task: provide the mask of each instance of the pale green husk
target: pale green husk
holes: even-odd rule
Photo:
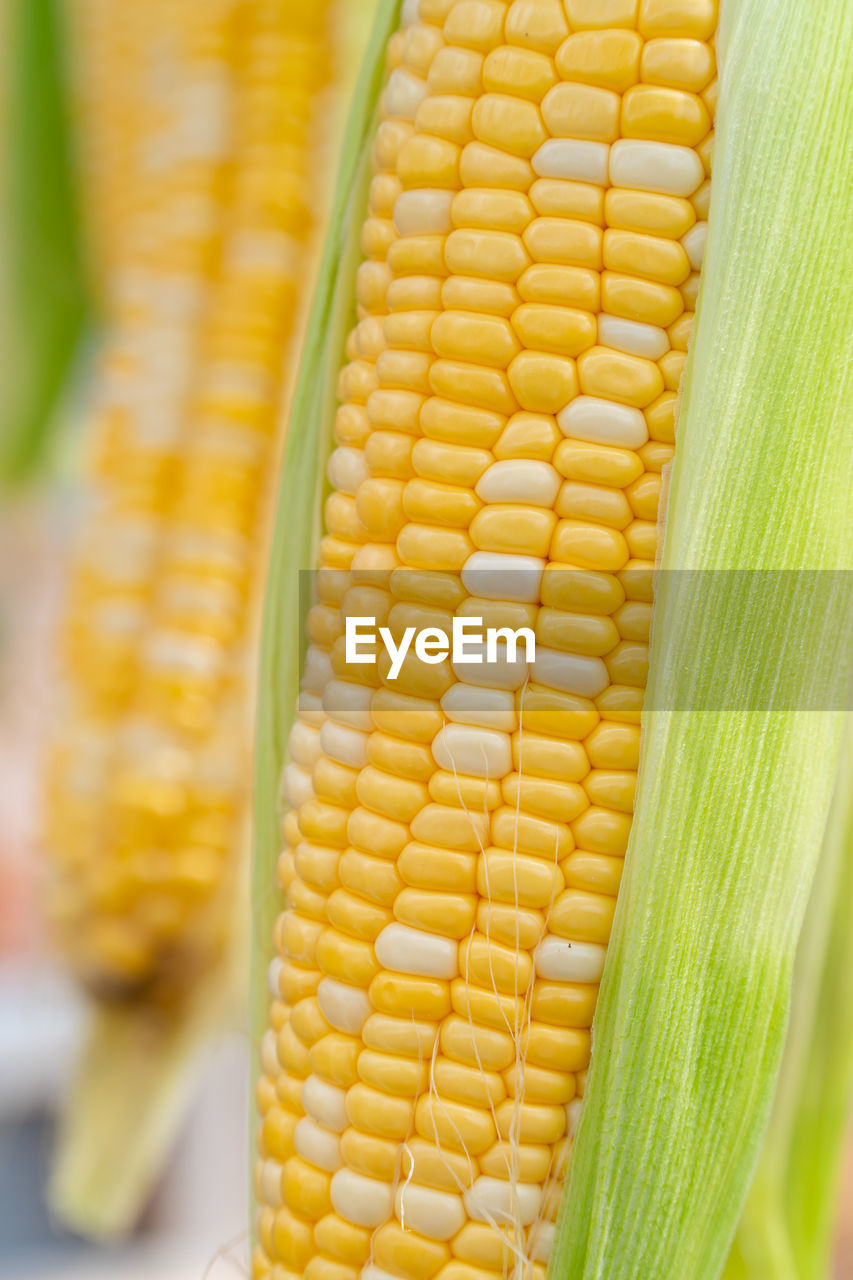
[[[401,0],[379,0],[349,116],[327,236],[289,418],[286,451],[279,484],[262,632],[256,738],[252,915],[252,1034],[255,1076],[260,1040],[267,1026],[268,1004],[266,973],[272,953],[272,929],[282,903],[276,887],[275,866],[281,846],[281,812],[279,786],[289,731],[295,716],[304,641],[299,571],[314,569],[321,528],[322,501],[336,405],[335,389],[347,332],[355,318],[355,274],[360,258],[360,239],[369,182],[369,146],[385,69],[385,48],[398,23]]]
[[[796,959],[792,1009],[779,1083],[760,1159],[725,1273],[727,1280],[820,1280],[828,1275],[841,1164],[853,1090],[853,724],[850,717],[829,822]]]
[[[550,1272],[561,1280],[713,1280],[721,1273],[758,1155],[782,1053],[796,946],[830,805],[842,727],[844,706],[851,637],[843,593],[820,610],[809,607],[813,580],[782,573],[762,579],[759,609],[748,573],[673,574],[661,582],[657,600],[637,809],[594,1030],[592,1067]],[[853,8],[844,0],[724,0],[720,49],[722,72],[709,244],[680,422],[662,562],[664,569],[853,569],[850,477],[853,472],[853,233],[848,209],[853,183]],[[791,695],[786,709],[737,709],[743,670],[720,671],[720,652],[759,656],[762,671],[785,670]],[[765,624],[784,599],[793,612],[791,629]]]
[[[90,1239],[117,1240],[133,1231],[161,1173],[198,1080],[198,1070],[212,1039],[234,1016],[234,987],[220,966],[186,1004],[169,1014],[141,1004],[97,1010],[62,1115],[47,1200],[53,1215],[66,1227]]]
[[[83,1236],[100,1241],[117,1241],[136,1228],[167,1162],[197,1084],[202,1063],[219,1035],[228,1027],[243,1026],[247,998],[248,856],[241,860],[229,943],[217,961],[187,989],[182,999],[165,1008],[142,1000],[95,1007],[61,1112],[47,1196],[50,1210],[59,1222]]]

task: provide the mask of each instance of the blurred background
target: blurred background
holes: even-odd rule
[[[93,407],[114,384],[105,378],[103,355],[133,312],[140,253],[148,271],[170,236],[165,271],[197,272],[201,309],[189,307],[187,326],[203,329],[229,262],[269,263],[282,281],[281,295],[262,294],[261,316],[278,315],[277,328],[253,331],[253,343],[269,340],[261,401],[271,445],[262,469],[274,473],[280,423],[334,167],[332,158],[370,15],[370,0],[317,3],[312,31],[296,30],[292,0],[209,0],[3,0],[0,4],[0,588],[0,1274],[7,1280],[220,1280],[248,1274],[247,1217],[249,1058],[244,996],[207,1031],[192,1078],[191,1098],[164,1142],[163,1160],[141,1198],[139,1219],[124,1240],[96,1247],[62,1227],[48,1206],[47,1188],[57,1125],[98,1010],[53,949],[45,909],[48,879],[44,850],[46,772],[67,674],[60,640],[80,536],[105,473],[93,456],[104,447],[104,422]],[[256,18],[266,24],[262,64],[316,66],[308,98],[255,103],[275,123],[275,151],[263,154],[264,200],[256,198],[253,173],[219,227],[204,222],[220,187],[239,192],[236,130],[220,75],[204,79],[216,58],[230,67],[226,33]],[[175,392],[175,332],[171,329],[164,358],[144,364],[146,439],[138,457],[172,458],[184,419],[199,415],[188,392]],[[169,41],[190,8],[196,10],[194,55],[205,72],[171,117],[168,101],[186,72]],[[154,216],[165,184],[174,180],[175,155],[196,165],[190,194],[166,226]],[[845,1186],[835,1275],[853,1278],[853,1152]],[[264,218],[225,250],[231,230],[247,210]],[[244,547],[262,567],[263,513]],[[205,342],[189,331],[190,365],[203,359]],[[326,128],[309,127],[309,98]],[[207,163],[210,191],[198,187],[201,162]],[[296,163],[298,185],[288,186],[281,175]],[[252,651],[249,624],[239,643]]]

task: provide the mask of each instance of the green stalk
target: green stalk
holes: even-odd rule
[[[25,483],[36,471],[48,449],[57,401],[83,325],[87,307],[87,290],[70,141],[71,129],[62,56],[62,29],[57,0],[12,0],[4,25],[8,32],[6,72],[8,76],[2,182],[4,213],[2,221],[3,260],[0,287],[0,332],[4,353],[2,392],[0,396],[0,487]]]
[[[721,1273],[759,1152],[783,1049],[795,951],[830,805],[846,704],[851,646],[849,598],[828,572],[853,568],[853,521],[848,494],[853,465],[853,292],[853,231],[848,212],[853,180],[853,8],[844,0],[726,0],[719,46],[722,70],[710,232],[695,334],[686,379],[662,560],[657,601],[636,815],[595,1025],[590,1078],[552,1261],[552,1275],[563,1280],[713,1280]]]
[[[273,924],[282,906],[275,885],[276,860],[281,847],[279,785],[290,729],[295,715],[305,643],[299,571],[313,569],[320,535],[326,461],[330,455],[336,403],[336,381],[347,333],[354,320],[355,275],[360,259],[360,236],[370,177],[369,150],[380,89],[384,78],[386,45],[399,20],[400,0],[379,0],[344,138],[334,200],[290,413],[285,457],[280,478],[261,641],[256,739],[252,913],[252,1034],[255,1079],[259,1068],[257,1057],[268,1014],[266,971],[270,960]]]
[[[743,1277],[752,1280],[790,1276],[798,1280],[821,1280],[828,1276],[840,1170],[853,1092],[853,791],[853,723],[849,723],[828,826],[797,955],[790,1026],[774,1106],[756,1174],[744,1210],[726,1272],[727,1280]]]

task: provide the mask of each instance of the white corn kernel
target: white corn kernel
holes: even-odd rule
[[[388,1219],[392,1211],[392,1194],[390,1185],[354,1172],[346,1168],[339,1168],[331,1180],[330,1192],[332,1204],[336,1212],[347,1221],[362,1227],[377,1227]]]
[[[317,987],[317,999],[322,1014],[335,1029],[351,1035],[359,1034],[364,1023],[371,1012],[371,1006],[366,991],[328,977],[323,977]]]
[[[323,691],[322,700],[323,709],[331,721],[365,732],[371,731],[374,727],[370,712],[373,691],[366,686],[343,680],[331,680]]]
[[[271,961],[268,967],[267,976],[267,984],[270,997],[275,1000],[281,1000],[280,983],[280,976],[284,966],[283,962],[277,955]]]
[[[601,981],[606,955],[606,948],[598,944],[571,941],[552,935],[546,935],[536,949],[534,960],[536,971],[541,977],[556,981],[591,983]]]
[[[555,138],[544,142],[533,155],[531,163],[534,171],[538,176],[573,180],[605,185],[608,181],[608,164],[610,147],[605,143],[584,140]]]
[[[610,151],[609,171],[611,185],[674,196],[689,197],[699,187],[704,178],[704,169],[699,155],[692,148],[656,141],[623,139],[614,143]]]
[[[259,1181],[260,1201],[266,1205],[276,1208],[281,1208],[284,1203],[282,1191],[282,1176],[283,1168],[278,1162],[271,1160],[264,1160],[260,1166]]]
[[[450,211],[453,198],[453,192],[438,189],[420,188],[407,190],[400,193],[394,204],[393,217],[394,225],[399,235],[444,234],[449,233],[452,228]]]
[[[555,1227],[553,1223],[540,1222],[531,1230],[530,1245],[531,1256],[536,1260],[546,1264],[549,1262],[552,1250],[555,1233]]]
[[[344,1090],[325,1081],[314,1075],[309,1075],[302,1087],[302,1105],[306,1114],[323,1127],[338,1133],[342,1132],[350,1125],[345,1104],[346,1094]]]
[[[534,603],[538,601],[542,573],[545,567],[545,560],[538,557],[482,551],[476,551],[468,557],[461,574],[463,585],[470,594],[482,596],[488,599],[520,601],[526,603]]]
[[[432,752],[438,767],[452,772],[490,779],[499,779],[511,772],[513,767],[511,742],[508,735],[498,731],[456,724],[443,727],[432,742]]]
[[[327,684],[333,679],[334,674],[330,656],[312,644],[306,653],[302,683],[302,688],[311,693],[322,695]]]
[[[399,1277],[392,1274],[369,1262],[362,1268],[359,1274],[359,1280],[399,1280]]]
[[[565,436],[584,441],[631,449],[640,448],[648,439],[647,424],[641,411],[630,406],[589,396],[582,395],[578,397],[557,414],[557,422]]]
[[[567,1130],[569,1138],[574,1138],[576,1134],[580,1118],[583,1103],[581,1098],[577,1098],[572,1100],[567,1106]]]
[[[541,1197],[541,1190],[537,1185],[514,1182],[481,1175],[464,1194],[464,1204],[469,1215],[473,1220],[512,1226],[516,1225],[529,1226],[537,1219]]]
[[[321,1127],[308,1117],[303,1117],[298,1123],[294,1132],[294,1145],[298,1154],[311,1164],[328,1172],[333,1172],[340,1168],[342,1163],[339,1137],[334,1133]]]
[[[330,483],[335,489],[350,495],[355,495],[361,483],[368,478],[369,472],[362,450],[347,446],[340,446],[334,450],[330,457],[327,472]]]
[[[610,681],[606,665],[600,658],[584,656],[539,646],[536,651],[535,661],[531,665],[531,675],[534,680],[551,688],[590,698],[596,697],[606,689]]]
[[[367,744],[367,734],[359,730],[343,726],[330,720],[321,729],[321,744],[326,755],[334,761],[355,769],[362,768],[368,763]]]
[[[402,67],[398,67],[390,75],[385,92],[385,111],[388,116],[394,116],[406,120],[413,121],[418,107],[427,95],[428,91],[426,81]]]
[[[461,1196],[412,1183],[408,1183],[398,1188],[395,1198],[395,1214],[402,1225],[430,1239],[449,1240],[461,1230],[466,1220],[466,1210]]]
[[[519,503],[552,508],[561,483],[559,474],[553,466],[543,461],[519,459],[507,459],[492,464],[481,477],[476,486],[475,492],[482,501],[488,503]]]
[[[323,721],[322,700],[318,694],[301,690],[298,699],[298,710],[299,714],[305,722],[313,727],[319,727]]]
[[[703,262],[707,238],[708,228],[708,221],[699,221],[683,236],[681,242],[687,254],[692,268],[696,271],[700,270]]]
[[[288,749],[292,762],[306,768],[311,768],[322,755],[319,731],[305,724],[301,720],[297,720],[292,727],[288,742]]]
[[[282,775],[282,791],[289,808],[296,809],[313,798],[314,792],[311,773],[299,765],[292,763],[285,766]]]
[[[265,1075],[275,1081],[281,1070],[277,1052],[277,1041],[276,1034],[271,1028],[264,1033],[261,1043],[261,1065]]]
[[[458,976],[457,945],[452,939],[432,934],[397,923],[386,925],[376,940],[374,946],[377,959],[386,969],[418,976],[448,979]]]
[[[483,688],[461,681],[452,685],[441,698],[441,708],[448,719],[454,722],[512,733],[518,727],[514,696],[510,691],[496,688]]]
[[[671,348],[667,333],[659,327],[614,316],[602,314],[598,319],[599,344],[633,355],[656,361]]]

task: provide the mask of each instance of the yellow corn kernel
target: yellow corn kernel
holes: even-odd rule
[[[420,1059],[432,1053],[438,1030],[437,1024],[417,1021],[413,1018],[403,1019],[381,1013],[371,1014],[361,1030],[365,1045],[380,1051],[410,1056]]]
[[[482,75],[484,88],[487,92],[510,94],[516,97],[525,97],[538,104],[556,79],[553,63],[542,53],[529,49],[506,45],[493,50],[485,59]]]
[[[460,0],[460,2],[451,6],[443,28],[444,37],[447,43],[486,52],[499,44],[502,35],[505,9],[497,0]]]
[[[542,103],[542,115],[552,136],[581,139],[603,142],[614,142],[619,135],[620,99],[618,94],[609,89],[569,81],[556,86],[549,91]]]
[[[597,86],[601,88],[623,93],[639,80],[643,41],[636,32],[628,29],[602,27],[602,29],[577,30],[563,42],[556,54],[557,69],[564,80]]]
[[[412,1120],[412,1102],[408,1099],[392,1097],[381,1091],[362,1084],[356,1084],[348,1090],[346,1104],[349,1117],[354,1126],[362,1132],[398,1142],[403,1140],[409,1131]]]
[[[430,337],[436,355],[452,360],[469,361],[505,368],[521,348],[508,321],[497,317],[461,311],[445,310],[433,323]]]
[[[438,1021],[450,1012],[450,994],[446,983],[435,979],[417,977],[386,971],[377,975],[370,986],[370,998],[377,1011],[398,1018],[427,1022]]]
[[[471,1158],[442,1150],[432,1143],[416,1135],[407,1143],[403,1161],[404,1176],[409,1176],[420,1185],[446,1191],[458,1191],[460,1187],[469,1187],[475,1175],[476,1164]]]
[[[532,413],[555,414],[577,395],[578,377],[575,362],[571,359],[539,351],[527,350],[520,353],[509,366],[508,377],[512,391],[520,407]]]
[[[556,504],[556,514],[575,520],[590,521],[604,524],[624,531],[632,521],[632,509],[625,494],[620,491],[603,486],[567,480],[560,489]]]
[[[713,35],[717,19],[717,5],[715,0],[640,0],[638,27],[646,41],[660,37],[675,37],[706,40]]]
[[[633,275],[664,285],[681,285],[690,275],[690,264],[683,246],[676,241],[614,229],[604,233],[603,250],[604,263],[608,271]]]
[[[471,122],[473,106],[471,99],[458,94],[447,93],[443,95],[428,98],[419,105],[415,118],[416,127],[427,133],[459,146],[463,146],[474,138]]]
[[[579,311],[566,307],[527,303],[517,308],[512,317],[512,325],[524,345],[560,355],[576,356],[596,342],[596,318],[587,311]]]
[[[426,1067],[409,1058],[397,1057],[389,1054],[363,1050],[359,1057],[358,1068],[359,1074],[363,1082],[379,1090],[404,1097],[415,1097],[424,1087],[426,1080]]]
[[[583,312],[598,312],[600,305],[600,285],[598,273],[588,268],[542,263],[538,263],[527,268],[518,281],[518,295],[526,303],[540,303],[579,308]]]
[[[571,265],[597,270],[601,269],[604,238],[600,227],[584,222],[555,217],[540,217],[530,223],[523,236],[524,245],[534,261],[552,264]]]
[[[643,45],[641,61],[641,78],[645,83],[661,85],[694,93],[700,93],[712,81],[715,70],[714,49],[704,41],[690,38],[655,38],[649,40]]]
[[[447,1245],[420,1235],[410,1229],[404,1230],[397,1222],[390,1222],[379,1228],[373,1240],[373,1253],[377,1266],[394,1274],[410,1275],[413,1280],[429,1280],[449,1261],[450,1251]],[[422,1176],[423,1159],[417,1162],[417,1180],[419,1184],[426,1185]]]
[[[514,458],[549,461],[558,442],[562,438],[553,416],[519,412],[510,419],[494,446],[494,457],[503,460]]]
[[[557,520],[555,514],[544,509],[500,504],[490,504],[482,509],[471,523],[470,536],[474,546],[482,550],[514,552],[535,556],[542,556],[546,554]]]
[[[286,1162],[282,1178],[282,1188],[286,1205],[293,1213],[305,1218],[316,1220],[331,1210],[330,1189],[331,1177],[295,1155]]]
[[[441,48],[433,60],[428,73],[428,85],[433,94],[464,94],[474,97],[482,91],[482,79],[483,55],[472,48],[455,45]]]
[[[445,893],[433,893],[420,888],[408,888],[401,891],[395,902],[394,912],[397,919],[406,925],[434,934],[457,939],[470,932],[474,922],[476,903],[475,897],[456,893],[449,901]]]
[[[627,92],[622,100],[621,131],[624,137],[645,138],[664,143],[689,147],[696,146],[707,134],[711,123],[707,108],[699,97],[679,89],[644,84],[635,86]]]
[[[615,188],[611,188],[605,195],[605,217],[610,228],[680,239],[695,223],[696,215],[690,202],[682,198]]]
[[[547,133],[537,106],[520,98],[497,93],[487,93],[477,100],[473,110],[472,126],[475,137],[484,144],[491,145],[523,158],[529,158],[546,139]]]
[[[520,297],[517,291],[512,285],[491,281],[476,277],[452,276],[447,279],[442,287],[441,301],[446,308],[461,312],[492,314],[496,317],[509,317],[520,303]]]

